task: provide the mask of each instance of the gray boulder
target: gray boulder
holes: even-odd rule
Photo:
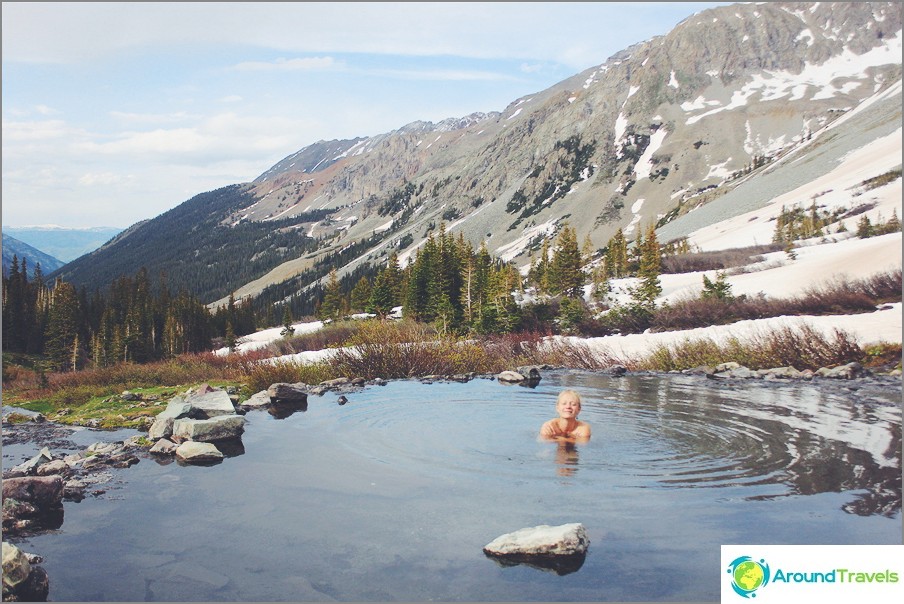
[[[525,528],[502,535],[489,543],[483,548],[485,554],[495,556],[512,556],[520,558],[560,556],[576,556],[585,554],[590,542],[584,526],[580,523],[571,523],[557,526],[543,525]]]
[[[61,459],[57,459],[43,464],[36,469],[36,474],[40,476],[46,476],[66,473],[69,469],[68,463]]]
[[[286,402],[307,403],[308,391],[307,384],[299,382],[294,384],[284,383],[274,383],[268,388],[267,392],[273,402],[281,401]]]
[[[527,378],[522,374],[518,372],[514,371],[507,370],[500,373],[496,376],[498,381],[503,382],[507,382],[512,383],[525,381]]]
[[[268,391],[262,391],[255,394],[248,399],[240,403],[240,407],[247,409],[261,409],[271,404],[271,398]]]
[[[27,555],[14,545],[4,541],[2,544],[2,579],[4,591],[8,589],[14,589],[23,582],[26,581],[31,571],[31,567]]]
[[[5,535],[38,527],[52,529],[59,528],[63,522],[63,508],[62,501],[64,486],[62,477],[58,475],[42,477],[24,477],[3,479],[2,488],[2,527]]]
[[[190,416],[195,418],[206,419],[227,415],[234,415],[236,411],[235,407],[228,393],[224,390],[213,390],[190,396],[186,401],[191,405],[191,409]]]
[[[187,441],[178,446],[175,452],[176,458],[186,463],[207,463],[219,461],[224,458],[224,454],[217,449],[216,446],[210,443],[203,442]]]
[[[53,456],[47,447],[43,447],[36,456],[12,468],[11,469],[11,475],[20,476],[34,475],[40,466],[53,461]]]
[[[161,438],[149,449],[149,453],[157,455],[174,455],[177,447],[177,445],[166,438]]]
[[[47,601],[49,590],[49,580],[46,572],[42,567],[34,565],[41,561],[40,557],[25,553],[13,544],[2,542],[2,581],[3,601]]]
[[[537,365],[531,365],[527,366],[522,366],[517,368],[517,372],[524,376],[526,376],[529,381],[541,381],[541,376],[540,371],[541,367]]]
[[[175,421],[173,428],[173,440],[204,442],[212,442],[239,438],[243,433],[245,420],[243,416],[233,415],[221,415],[212,418],[203,420],[189,419],[180,419]]]
[[[152,440],[157,440],[161,438],[167,438],[171,436],[174,420],[190,416],[192,407],[183,397],[177,396],[170,400],[165,410],[158,414],[155,419],[149,430],[148,438]]]
[[[832,368],[821,368],[816,371],[816,375],[826,378],[833,379],[841,379],[850,380],[870,375],[870,372],[857,362],[852,362],[845,365]]]

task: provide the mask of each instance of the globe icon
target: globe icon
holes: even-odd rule
[[[764,572],[761,565],[751,560],[748,560],[738,565],[734,570],[733,577],[735,583],[745,591],[752,592],[762,585],[764,581]]]

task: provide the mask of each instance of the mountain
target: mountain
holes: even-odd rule
[[[34,269],[39,263],[44,276],[62,267],[65,263],[3,232],[2,237],[2,267],[4,276],[8,273],[15,255],[20,267],[23,259],[27,262],[28,276],[30,280]]]
[[[100,249],[67,265],[58,273],[78,286],[105,287],[114,273],[132,274],[141,266],[166,273],[171,285],[183,285],[211,303],[222,303],[229,294],[278,300],[309,291],[333,267],[343,276],[383,263],[393,250],[405,263],[440,225],[478,245],[484,240],[492,254],[526,268],[539,247],[568,223],[600,250],[619,228],[631,239],[652,222],[658,224],[661,242],[684,237],[698,229],[768,205],[773,200],[832,171],[849,153],[901,133],[901,4],[896,2],[824,3],[775,2],[727,5],[689,16],[669,33],[631,46],[603,62],[548,89],[513,101],[501,112],[477,113],[436,123],[417,121],[380,136],[316,142],[283,159],[255,180],[198,195],[169,212],[130,229]],[[864,168],[863,181],[900,166],[900,141],[896,152]],[[815,198],[788,201],[809,205]],[[861,202],[850,194],[851,210]]]
[[[64,262],[70,261],[95,250],[123,230],[113,227],[68,228],[55,225],[37,225],[39,226],[4,227],[3,231],[30,245],[42,250]]]

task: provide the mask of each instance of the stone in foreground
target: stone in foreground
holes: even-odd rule
[[[213,444],[203,442],[187,441],[178,446],[175,452],[177,458],[186,463],[198,463],[205,464],[222,460],[225,456]]]
[[[498,537],[483,548],[484,554],[504,557],[509,556],[521,558],[571,556],[577,556],[585,554],[590,542],[585,529],[581,523],[570,523],[557,526],[542,525],[534,527],[525,528]]]

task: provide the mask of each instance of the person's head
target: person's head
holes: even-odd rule
[[[560,417],[569,417],[576,418],[581,409],[581,400],[579,394],[572,390],[564,390],[558,395],[556,406],[556,410]]]

